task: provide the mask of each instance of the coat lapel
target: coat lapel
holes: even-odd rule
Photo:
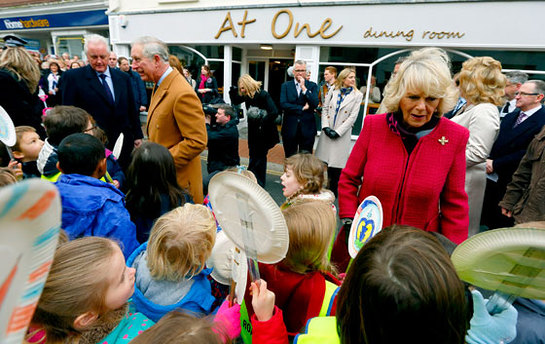
[[[176,75],[177,71],[173,70],[162,82],[152,95],[148,112],[147,129],[148,134],[149,132],[149,126],[153,117],[156,108],[162,100],[168,93],[169,88]]]
[[[87,69],[86,77],[91,88],[92,89],[104,99],[105,104],[109,104],[107,105],[111,107],[113,106],[108,99],[108,98],[102,84],[101,83],[95,71],[88,64]],[[117,94],[116,97],[117,99]]]

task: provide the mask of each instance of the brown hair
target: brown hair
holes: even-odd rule
[[[289,232],[289,248],[285,258],[282,262],[292,271],[302,274],[315,271],[335,272],[329,261],[327,253],[335,232],[336,226],[336,217],[329,204],[325,202],[313,200],[311,201],[300,201],[282,210]]]
[[[290,168],[293,172],[299,184],[303,187],[295,196],[298,194],[312,194],[320,192],[323,186],[324,180],[325,164],[315,156],[309,153],[299,153],[294,155],[293,155],[285,160],[284,169]]]
[[[93,311],[101,315],[108,311],[105,304],[105,298],[109,284],[104,272],[108,265],[110,258],[115,254],[117,244],[112,240],[100,237],[85,237],[59,245],[32,321],[43,326],[46,332],[47,342],[52,343],[60,342],[72,335],[80,333],[73,326],[75,319],[86,312]]]
[[[130,344],[161,344],[165,343],[178,344],[220,344],[224,343],[214,329],[211,321],[207,318],[199,318],[177,311],[172,311],[161,318],[156,324],[133,339]],[[231,343],[229,340],[225,343]]]
[[[17,178],[15,174],[11,168],[5,167],[0,167],[0,187],[6,186],[17,182]]]
[[[337,68],[332,66],[329,66],[324,69],[328,71],[335,77],[337,76]]]
[[[168,61],[170,66],[175,69],[183,76],[183,67],[180,61],[177,56],[173,55],[169,55],[169,59]]]
[[[354,261],[339,292],[337,315],[337,328],[342,344],[369,343],[416,343],[423,341],[431,343],[462,344],[469,325],[471,314],[463,284],[459,278],[447,253],[436,238],[428,233],[410,226],[393,225],[385,229],[369,241],[360,251]]]
[[[24,126],[19,126],[15,127],[16,137],[16,143],[12,148],[13,151],[20,151],[20,144],[24,133],[31,132],[36,132],[36,129],[30,126],[28,126],[22,125]]]
[[[148,259],[147,264],[153,279],[177,281],[187,277],[196,275],[202,271],[215,243],[216,223],[213,215],[209,209],[204,206],[187,203],[183,206],[175,209],[165,214],[158,219],[151,230],[147,248]]]
[[[459,88],[464,98],[471,104],[490,103],[498,106],[503,104],[504,89],[507,81],[505,75],[501,73],[502,66],[500,62],[488,56],[482,57],[474,57],[464,62],[459,77]]]

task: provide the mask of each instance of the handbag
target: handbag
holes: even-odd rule
[[[267,115],[267,111],[254,106],[250,106],[247,112],[247,116],[248,120],[255,121],[262,121]]]

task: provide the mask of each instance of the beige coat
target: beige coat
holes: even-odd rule
[[[453,121],[469,129],[470,135],[466,149],[466,173],[465,190],[468,195],[469,205],[469,236],[479,233],[480,220],[486,184],[486,160],[491,150],[498,133],[500,124],[498,108],[494,105],[489,103],[483,103],[476,105],[469,105],[464,112],[453,117]]]
[[[147,130],[150,141],[160,144],[168,148],[174,159],[177,175],[178,184],[189,191],[195,203],[199,204],[203,202],[202,175],[201,169],[200,154],[206,147],[207,137],[204,114],[201,103],[195,92],[181,74],[175,68],[161,83],[152,96],[148,113]]]
[[[350,154],[351,148],[351,139],[352,127],[358,116],[363,96],[362,93],[355,89],[343,99],[335,123],[333,125],[339,92],[338,88],[329,91],[322,109],[321,120],[321,128],[329,127],[337,132],[341,136],[333,141],[322,132],[319,139],[315,154],[318,158],[328,164],[328,167],[339,168],[344,168]]]

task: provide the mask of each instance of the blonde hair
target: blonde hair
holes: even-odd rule
[[[36,129],[30,126],[28,126],[22,125],[24,126],[19,126],[15,127],[16,137],[16,143],[12,148],[13,151],[20,151],[20,144],[24,133],[31,132],[36,132]]]
[[[302,187],[302,189],[291,197],[301,194],[314,194],[320,192],[323,186],[324,180],[325,164],[315,156],[309,153],[299,153],[294,155],[293,155],[285,160],[285,165],[284,170],[290,168],[298,182]]]
[[[501,73],[502,66],[500,62],[488,56],[476,57],[469,59],[463,63],[459,78],[459,88],[462,95],[470,104],[491,103],[498,106],[503,104],[504,89],[507,81],[505,75]]]
[[[161,318],[156,324],[133,339],[130,344],[161,344],[165,343],[186,344],[219,344],[224,343],[221,339],[209,318],[200,318],[177,311],[172,311]],[[231,343],[227,336],[222,336],[228,340],[225,343]]]
[[[341,89],[339,88],[344,87],[343,84],[345,80],[350,74],[351,73],[356,73],[354,69],[352,68],[346,68],[341,71],[336,79],[334,84],[336,89]],[[354,89],[354,91],[359,91],[356,86],[355,84]]]
[[[255,93],[260,91],[262,84],[262,82],[254,80],[249,74],[245,74],[240,77],[238,81],[239,91],[239,95],[243,95],[240,92],[240,85],[242,85],[245,89],[249,97],[252,98],[255,96]]]
[[[92,310],[100,315],[105,314],[108,310],[105,303],[106,294],[109,286],[106,270],[111,257],[116,253],[116,243],[110,239],[99,237],[83,237],[58,246],[52,265],[33,318],[33,322],[40,324],[44,327],[48,343],[54,343],[62,341],[71,335],[79,333],[73,326],[75,319],[80,315]]]
[[[11,168],[5,167],[0,167],[0,187],[6,186],[11,184],[15,184],[17,182],[17,178],[14,172]]]
[[[152,228],[148,242],[147,251],[148,258],[147,263],[151,275],[154,279],[163,280],[178,281],[184,278],[195,276],[202,271],[215,243],[216,223],[213,215],[209,209],[204,206],[188,203],[165,214],[158,219]]]
[[[394,112],[398,111],[400,102],[407,92],[422,92],[428,97],[433,97],[439,99],[438,114],[440,116],[454,107],[458,99],[459,93],[452,80],[450,69],[450,61],[445,51],[438,48],[425,48],[413,52],[401,65],[399,70],[386,86],[384,98],[383,102],[388,112]]]
[[[31,55],[22,47],[9,47],[2,52],[0,56],[0,68],[5,69],[14,74],[18,81],[23,81],[32,95],[36,91],[41,75],[38,65]]]
[[[327,254],[336,229],[336,218],[334,213],[331,209],[331,205],[322,201],[311,200],[298,202],[286,208],[282,211],[289,231],[289,248],[283,263],[292,271],[302,274],[315,271],[335,272],[334,268],[329,262]]]

